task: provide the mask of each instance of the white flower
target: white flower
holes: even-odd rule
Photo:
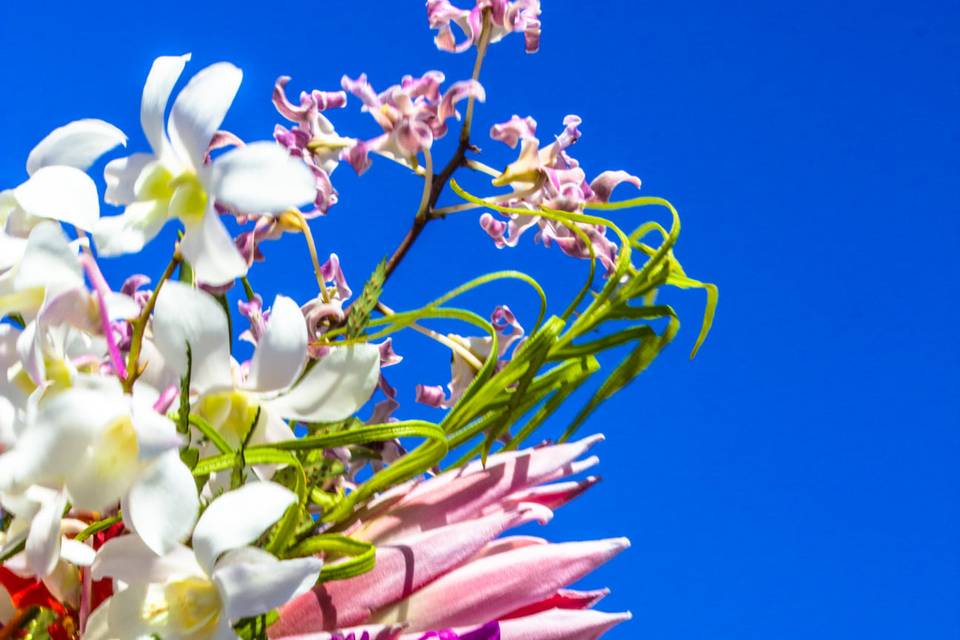
[[[0,493],[11,494],[26,491],[33,484],[59,491],[77,510],[102,511],[122,500],[124,524],[143,538],[146,544],[159,553],[167,551],[188,535],[199,507],[196,486],[190,471],[180,460],[178,450],[181,440],[172,422],[154,411],[139,399],[124,395],[116,378],[78,376],[73,386],[41,400],[35,410],[30,411],[27,422],[12,448],[0,456]],[[48,536],[41,552],[46,559],[55,554],[57,540]]]
[[[124,536],[108,541],[98,552],[91,571],[95,579],[110,577],[123,587],[91,614],[84,637],[88,640],[131,640],[155,634],[163,638],[187,638],[194,640],[237,638],[231,625],[241,618],[264,614],[310,589],[318,578],[323,562],[311,557],[280,561],[267,552],[251,546],[298,498],[288,489],[270,482],[253,482],[224,494],[212,502],[198,521],[192,537],[192,549],[179,545],[161,557],[154,555],[137,536]]]
[[[154,341],[167,366],[178,377],[187,373],[187,344],[192,349],[191,388],[199,393],[194,408],[219,429],[231,445],[238,445],[246,434],[259,406],[262,413],[250,440],[255,443],[291,439],[295,437],[283,418],[315,422],[331,422],[348,418],[370,398],[379,379],[379,348],[366,344],[334,349],[302,375],[307,361],[307,335],[305,319],[297,304],[288,297],[277,295],[266,328],[254,353],[246,379],[236,382],[231,374],[227,320],[222,308],[209,294],[178,282],[166,282],[158,297],[153,323]]]
[[[144,86],[141,108],[141,123],[153,153],[138,153],[109,163],[105,171],[107,203],[127,205],[122,215],[101,219],[94,232],[97,247],[103,256],[137,252],[158,233],[167,220],[178,217],[186,227],[180,249],[201,282],[222,286],[246,272],[246,265],[214,207],[214,202],[244,213],[276,213],[311,201],[314,196],[313,176],[304,164],[290,157],[283,148],[272,142],[259,142],[237,148],[205,164],[210,143],[221,124],[239,88],[243,74],[237,67],[225,62],[213,64],[197,73],[176,97],[165,132],[162,118],[171,92],[191,55],[178,56],[156,58]]]
[[[40,220],[51,219],[67,223],[84,230],[92,230],[99,217],[99,199],[94,181],[83,172],[102,155],[116,146],[126,144],[126,137],[119,129],[101,120],[88,119],[75,121],[54,130],[39,143],[29,154],[26,166],[29,179],[14,189],[0,192],[0,224],[5,232],[0,234],[0,270],[10,266],[7,262],[12,259],[8,249],[17,245],[16,238],[24,238]]]
[[[63,535],[65,528],[71,528],[75,534],[84,527],[82,522],[63,520],[62,515],[68,501],[64,492],[38,486],[31,486],[21,493],[11,493],[0,495],[0,501],[5,511],[13,515],[2,546],[5,552],[25,541],[25,550],[11,557],[5,564],[7,568],[21,575],[35,576],[61,586],[60,591],[72,591],[78,584],[76,573],[61,565],[65,562],[76,567],[88,566],[92,563],[95,553],[91,547]]]

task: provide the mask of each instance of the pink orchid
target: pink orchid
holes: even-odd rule
[[[491,455],[485,467],[476,461],[459,470],[401,485],[381,495],[358,514],[349,530],[350,536],[377,544],[377,562],[373,571],[350,579],[322,584],[280,608],[280,619],[268,630],[272,639],[327,633],[369,633],[371,638],[418,640],[425,632],[448,628],[461,635],[496,620],[503,640],[575,640],[595,638],[630,614],[604,614],[589,609],[607,592],[567,590],[568,585],[580,579],[630,545],[625,538],[556,544],[531,536],[498,537],[506,530],[533,521],[548,522],[555,510],[593,485],[597,477],[574,481],[564,479],[595,465],[597,457],[579,458],[603,436],[595,436],[576,442]]]
[[[438,31],[434,41],[439,50],[460,53],[478,44],[483,30],[484,12],[490,15],[490,42],[497,42],[511,33],[520,32],[524,34],[526,52],[531,54],[539,51],[541,30],[540,13],[540,0],[477,0],[472,10],[460,9],[447,0],[427,0],[426,4],[429,26]],[[467,38],[457,44],[452,27],[455,23]]]
[[[454,351],[451,362],[451,380],[448,384],[449,397],[440,385],[416,385],[416,401],[437,408],[450,408],[458,401],[476,376],[478,370],[459,353]],[[514,345],[518,345],[524,339],[524,329],[510,309],[505,304],[495,308],[491,316],[491,322],[498,334],[498,368],[502,367],[507,361],[506,355]],[[456,335],[448,336],[465,347],[480,361],[488,357],[493,343],[489,336],[464,338]]]
[[[531,215],[511,214],[508,223],[486,213],[481,216],[480,224],[499,248],[515,246],[524,232],[533,227],[538,227],[537,240],[548,246],[555,243],[567,255],[588,259],[591,249],[578,234],[559,222],[538,216],[533,212],[541,208],[580,213],[587,203],[607,202],[616,186],[624,182],[640,187],[640,179],[623,171],[605,171],[588,183],[579,162],[567,151],[582,136],[578,128],[582,120],[573,114],[564,118],[564,129],[551,144],[541,148],[536,135],[536,122],[530,117],[524,118],[514,115],[510,120],[492,126],[490,137],[514,148],[520,143],[520,156],[492,181],[495,186],[512,186],[515,197],[504,202],[508,207],[530,209]],[[600,225],[576,223],[589,240],[595,256],[608,271],[612,271],[618,248],[606,235],[606,228]]]
[[[456,82],[442,95],[439,88],[445,79],[444,74],[438,71],[428,71],[422,77],[404,76],[400,84],[391,86],[379,94],[375,92],[364,73],[354,80],[344,75],[340,83],[344,89],[359,98],[363,104],[362,110],[368,112],[384,131],[382,135],[367,141],[360,142],[345,152],[344,156],[358,173],[363,173],[370,165],[369,153],[372,151],[415,166],[417,153],[431,147],[434,140],[443,137],[447,132],[446,120],[452,117],[460,117],[455,105],[462,100],[472,97],[482,102],[486,99],[483,87],[474,80]]]
[[[315,90],[309,93],[301,91],[299,107],[286,98],[285,88],[291,77],[282,76],[276,81],[273,93],[273,104],[281,115],[296,124],[290,130],[278,124],[274,131],[274,138],[289,151],[292,156],[302,159],[312,172],[316,182],[315,210],[305,215],[309,218],[325,214],[338,200],[338,195],[331,182],[330,176],[338,164],[341,151],[354,145],[355,140],[338,136],[329,120],[321,112],[328,109],[345,107],[347,94],[343,91],[325,92]]]

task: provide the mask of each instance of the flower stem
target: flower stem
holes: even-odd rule
[[[147,323],[156,304],[157,297],[163,285],[172,275],[174,270],[182,260],[179,250],[175,250],[174,254],[151,294],[140,314],[133,322],[133,330],[127,364],[127,376],[121,381],[125,393],[132,394],[133,386],[142,371],[139,367],[139,358]]]
[[[385,273],[385,280],[390,277],[413,245],[429,221],[435,218],[429,214],[435,206],[445,186],[458,168],[467,164],[466,152],[470,147],[470,132],[473,115],[475,99],[470,95],[460,133],[459,142],[453,155],[437,176],[433,175],[431,158],[428,150],[424,150],[426,166],[424,196],[410,229],[387,262]],[[474,81],[478,80],[490,37],[491,28],[489,11],[484,11],[483,31],[477,47],[477,54],[472,77]]]

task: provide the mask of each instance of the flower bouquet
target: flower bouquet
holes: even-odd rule
[[[377,93],[365,75],[342,78],[340,91],[305,91],[291,101],[288,76],[277,79],[272,99],[280,118],[271,141],[246,141],[220,127],[241,83],[242,71],[225,61],[200,69],[175,93],[191,55],[159,57],[147,73],[139,114],[149,148],[106,162],[103,199],[123,212],[101,216],[98,186],[86,171],[127,141],[120,129],[100,119],[77,120],[53,130],[28,154],[25,182],[0,194],[0,620],[0,638],[177,639],[235,638],[592,640],[630,616],[593,609],[606,592],[569,587],[628,546],[626,538],[562,543],[507,532],[529,522],[548,523],[554,511],[590,488],[598,478],[583,474],[598,462],[588,452],[603,436],[573,437],[594,410],[639,375],[673,339],[680,325],[674,310],[656,300],[661,287],[705,288],[708,304],[694,353],[709,330],[718,290],[685,274],[673,251],[681,228],[675,208],[658,197],[613,198],[618,185],[640,188],[640,179],[620,169],[588,176],[572,154],[582,120],[571,114],[553,138],[545,138],[534,118],[515,115],[490,129],[490,138],[517,151],[516,160],[499,168],[482,162],[470,128],[475,108],[486,96],[479,77],[488,46],[518,33],[528,54],[539,50],[539,0],[478,0],[472,10],[428,0],[427,19],[439,50],[477,56],[472,77],[447,85],[439,70],[407,77]],[[429,223],[471,212],[497,248],[517,247],[524,235],[583,262],[585,277],[553,315],[538,281],[516,270],[486,273],[416,309],[391,309],[389,280]],[[360,175],[374,162],[390,161],[423,185],[409,231],[354,294],[336,253],[322,261],[312,231],[339,201],[333,175],[341,162]],[[411,388],[418,403],[440,410],[439,422],[405,417],[385,371],[401,362],[392,336],[409,330],[451,352],[449,385]],[[314,299],[296,302],[271,281],[254,283],[263,247],[288,234],[306,242],[316,286]],[[523,323],[504,303],[488,314],[457,307],[457,299],[478,287],[510,280],[526,285],[540,303],[539,315]],[[180,229],[166,264],[110,284],[98,265],[114,256],[141,252],[168,223]],[[341,136],[327,115],[357,102],[381,131],[370,139]],[[554,442],[534,438],[540,428],[597,375],[602,380]],[[628,207],[666,212],[667,225],[648,221],[628,233],[606,216]],[[450,158],[434,159],[432,146],[453,127],[458,140]],[[464,173],[485,177],[487,193],[472,194],[457,181]],[[251,359],[237,361],[233,328],[243,326],[238,339],[255,345]],[[464,336],[430,328],[436,321],[460,323]],[[627,354],[609,369],[600,362]]]

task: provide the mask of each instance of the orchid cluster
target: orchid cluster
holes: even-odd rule
[[[340,90],[303,92],[291,102],[286,75],[277,79],[272,100],[284,124],[276,124],[272,140],[246,141],[221,128],[243,78],[240,69],[224,61],[201,69],[172,97],[191,55],[160,57],[148,71],[139,114],[149,149],[105,162],[103,201],[123,211],[105,216],[90,167],[128,142],[123,132],[103,120],[81,119],[52,130],[28,155],[24,182],[0,196],[0,638],[166,639],[307,638],[318,640],[576,640],[596,638],[630,616],[592,609],[607,592],[570,587],[629,546],[626,538],[560,543],[507,531],[531,522],[547,523],[557,509],[593,486],[596,476],[577,477],[598,462],[584,454],[603,437],[571,438],[597,406],[635,379],[676,336],[680,320],[656,295],[665,287],[706,289],[708,306],[694,352],[709,331],[717,294],[715,286],[687,277],[674,254],[680,220],[670,203],[657,197],[611,198],[620,183],[639,188],[641,180],[623,171],[602,171],[590,180],[570,151],[581,135],[578,116],[565,117],[560,135],[543,144],[534,119],[515,115],[491,128],[490,137],[520,152],[501,169],[480,161],[470,137],[474,108],[487,97],[479,78],[486,48],[514,33],[522,34],[528,54],[539,50],[541,26],[539,0],[479,0],[468,10],[445,0],[427,0],[427,19],[440,51],[476,53],[474,75],[448,85],[439,70],[407,77],[377,94],[365,76],[342,78]],[[477,239],[515,248],[525,232],[588,265],[586,279],[558,315],[550,315],[545,293],[535,279],[516,271],[487,273],[413,310],[388,307],[389,280],[428,224],[469,211],[480,212]],[[409,232],[354,295],[337,254],[322,260],[311,230],[340,203],[333,176],[341,161],[360,174],[380,159],[400,164],[423,188]],[[419,404],[443,410],[439,422],[401,416],[400,394],[383,372],[401,361],[393,336],[409,330],[450,350],[452,371],[447,386],[424,383],[411,390]],[[308,301],[255,289],[247,274],[266,257],[261,247],[285,234],[303,237],[311,254],[317,294]],[[509,278],[527,284],[541,304],[537,319],[523,323],[504,301],[489,317],[449,304],[467,291]],[[110,284],[100,269],[102,260],[142,251],[169,222],[180,230],[166,267]],[[610,353],[623,354],[555,442],[526,442],[597,373]],[[371,138],[341,136],[330,117],[356,100],[382,131]],[[663,207],[672,217],[668,226],[648,221],[629,234],[595,211]],[[459,139],[450,159],[436,165],[431,150],[459,121]],[[456,181],[458,171],[487,177],[494,193],[476,196]],[[243,362],[232,348],[234,326],[255,351]],[[461,322],[467,335],[437,332],[428,325],[437,320]],[[459,200],[440,206],[445,189]],[[242,291],[235,310],[227,298]]]

